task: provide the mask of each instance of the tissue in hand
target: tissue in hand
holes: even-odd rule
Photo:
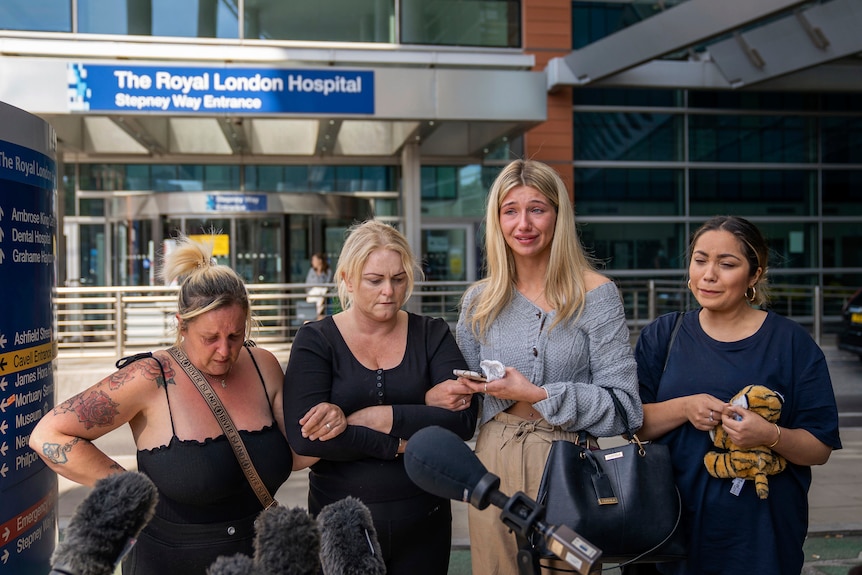
[[[497,380],[505,376],[505,367],[501,362],[494,360],[482,360],[480,363],[480,367],[486,378],[489,381]]]

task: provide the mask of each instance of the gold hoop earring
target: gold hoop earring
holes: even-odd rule
[[[688,289],[690,290],[692,289],[691,286],[691,281],[692,280],[688,279],[687,284]]]
[[[757,294],[755,286],[751,285],[747,290],[746,289],[745,296],[748,301],[753,303],[756,299]],[[748,292],[750,290],[751,290],[751,294],[749,297]]]

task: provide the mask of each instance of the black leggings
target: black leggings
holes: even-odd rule
[[[451,548],[452,520],[450,500],[435,497],[429,494],[424,494],[410,499],[366,504],[371,514],[387,570],[387,575],[447,575]],[[313,514],[317,514],[323,506],[309,494],[309,506]]]

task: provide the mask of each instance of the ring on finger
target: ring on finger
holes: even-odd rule
[[[487,387],[488,387],[487,383],[485,383],[484,386],[484,392],[487,393],[488,391]]]
[[[713,410],[710,410],[709,415],[709,421],[712,422],[714,421],[713,412]]]
[[[462,398],[461,403],[463,404],[461,405],[466,405],[466,399]]]
[[[330,422],[326,422],[325,425],[329,431],[330,430],[332,429]]]

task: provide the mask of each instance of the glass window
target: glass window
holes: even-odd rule
[[[305,192],[310,190],[310,179],[309,168],[306,166],[284,166],[283,184],[281,188],[275,188],[279,191],[296,191]]]
[[[106,258],[106,251],[105,226],[101,224],[88,225],[82,223],[79,227],[80,245],[80,286],[102,286],[107,285],[107,279],[105,266]]]
[[[296,2],[275,2],[268,0],[244,0],[244,37],[248,39],[345,42],[366,42],[395,43],[394,24],[394,0],[323,0]]]
[[[52,32],[72,32],[72,12],[70,0],[41,0],[37,2],[30,0],[3,0],[0,4],[0,29],[12,30]]]
[[[421,170],[421,181],[422,195],[421,208],[423,216],[440,217],[463,217],[482,218],[485,210],[485,200],[488,188],[483,181],[483,168],[477,164],[466,166],[424,166]]]
[[[624,89],[606,88],[579,88],[573,91],[573,105],[614,106],[641,106],[664,107],[677,107],[682,105],[683,97],[683,92],[674,90]]]
[[[394,168],[379,166],[364,166],[361,168],[362,172],[361,191],[395,191],[394,178]]]
[[[642,113],[576,113],[574,120],[574,154],[576,160],[625,161],[677,161],[682,159],[682,115]]]
[[[840,170],[823,170],[822,175],[822,193],[823,215],[862,215],[862,171]]]
[[[814,162],[816,158],[816,121],[811,117],[724,115],[690,115],[690,161],[715,162],[742,162],[805,163]]]
[[[489,161],[498,160],[507,161],[513,158],[524,157],[524,143],[522,135],[511,139],[504,137],[500,141],[493,144],[484,150],[484,160]]]
[[[235,252],[237,273],[242,276],[247,283],[270,283],[283,281],[284,246],[281,219],[276,217],[266,218],[237,218],[236,223]],[[267,313],[276,313],[272,309]]]
[[[819,243],[816,223],[789,222],[755,222],[767,241],[770,249],[769,258],[769,265],[770,269],[791,268],[819,267]],[[738,214],[744,217],[748,214]]]
[[[218,2],[206,0],[128,0],[121,2],[114,0],[78,0],[78,31],[84,33],[203,38],[238,38],[239,33],[237,0],[219,0]]]
[[[822,162],[827,163],[852,163],[857,164],[862,163],[862,117],[827,117],[822,119]]]
[[[684,225],[669,223],[583,223],[579,222],[578,227],[581,240],[586,250],[611,270],[645,269],[662,270],[679,270],[686,268],[685,255],[686,245]]]
[[[252,191],[303,192],[314,191],[353,192],[366,191],[394,191],[394,168],[385,166],[285,166],[251,165],[245,167],[245,190]],[[232,171],[224,177],[238,178],[239,172]]]
[[[88,191],[108,191],[121,190],[125,189],[125,171],[124,166],[120,165],[100,164],[81,164],[79,167],[80,189]]]
[[[787,171],[767,170],[690,170],[690,214],[695,215],[733,214],[738,215],[804,216],[816,215],[816,191],[817,179],[816,172],[804,170]]]
[[[654,169],[576,168],[574,194],[577,215],[683,215],[683,191],[684,179],[682,170]]]
[[[215,165],[211,166],[203,166],[203,181],[205,190],[230,190],[234,191],[239,190],[240,186],[239,178],[240,172],[239,166],[231,165]]]
[[[362,170],[360,166],[341,166],[336,168],[336,190],[346,192],[354,192],[362,190],[362,179],[361,174]]]
[[[310,166],[308,171],[309,177],[309,190],[317,192],[330,192],[335,191],[335,168],[331,166]]]
[[[101,198],[81,198],[79,201],[79,216],[100,217],[105,216],[105,200]]]
[[[399,207],[400,203],[399,200],[390,198],[376,198],[372,200],[373,206],[373,213],[375,217],[398,217],[400,212]]]
[[[718,108],[733,109],[766,110],[808,110],[813,111],[819,109],[819,97],[816,93],[794,92],[744,92],[722,91],[690,91],[688,101],[690,108],[707,108],[714,109]]]
[[[846,93],[825,93],[820,95],[822,104],[821,109],[825,111],[862,111],[862,100],[858,96],[858,92],[850,92]]]
[[[862,226],[857,222],[823,222],[823,267],[862,267]]]
[[[581,48],[624,28],[633,23],[632,3],[628,2],[613,3],[609,2],[577,2],[572,2],[572,48],[576,50]]]
[[[126,187],[130,190],[148,190],[152,189],[150,174],[150,165],[128,165],[125,167],[126,177]]]
[[[62,179],[61,183],[64,194],[63,199],[63,214],[70,216],[76,215],[76,166],[73,164],[64,164],[63,169]]]
[[[303,166],[252,165],[251,165],[245,167],[245,190],[250,191],[308,191],[308,179],[307,168]]]
[[[407,44],[447,45],[454,46],[521,47],[520,11],[520,2],[516,0],[438,0],[432,3],[425,0],[401,0],[401,42]]]

